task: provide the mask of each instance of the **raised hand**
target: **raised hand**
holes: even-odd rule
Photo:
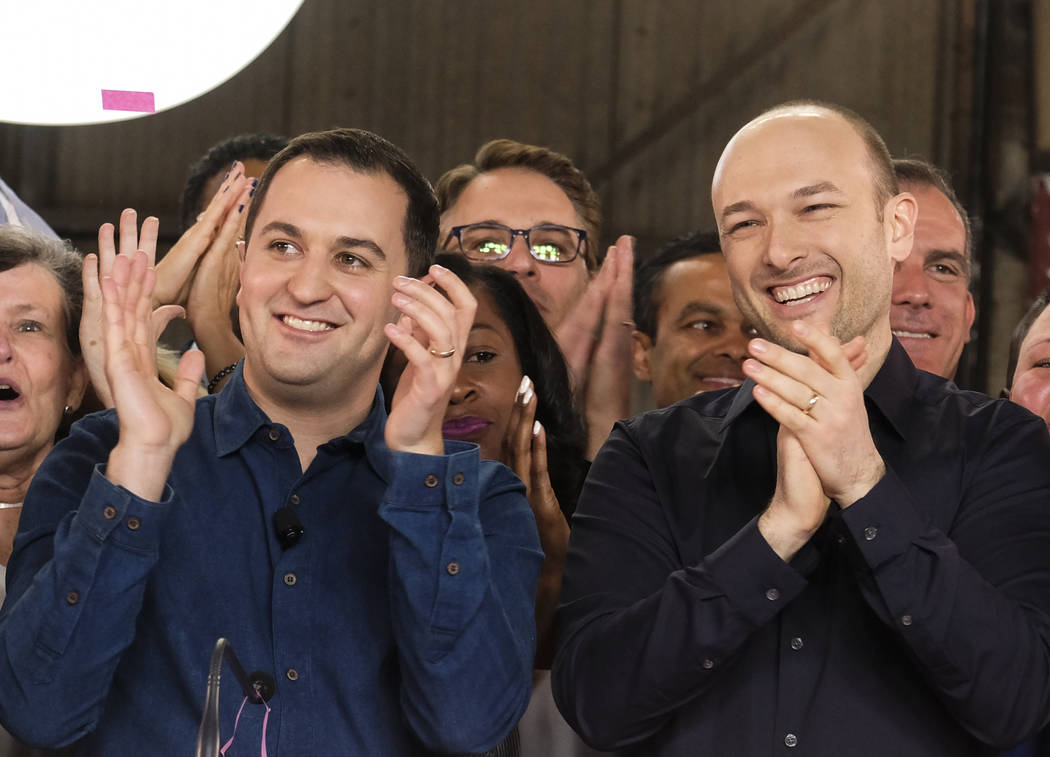
[[[535,668],[548,668],[553,660],[555,635],[554,630],[554,618],[560,592],[569,538],[569,527],[550,482],[547,466],[546,433],[541,424],[535,420],[537,401],[530,378],[524,377],[513,407],[503,442],[501,461],[513,470],[526,485],[526,495],[535,518],[545,558],[542,566],[536,595],[535,612],[538,639]]]
[[[820,480],[824,493],[844,508],[867,494],[884,475],[885,466],[870,434],[863,393],[864,387],[846,351],[837,339],[801,321],[793,321],[792,332],[809,351],[809,356],[796,353],[762,339],[753,340],[748,347],[753,358],[744,362],[744,372],[756,381],[754,397],[770,415],[794,434]]]
[[[393,304],[403,315],[397,323],[385,324],[385,333],[392,344],[404,353],[407,364],[395,391],[385,431],[386,443],[390,449],[439,456],[445,450],[440,428],[459,370],[477,305],[475,298],[459,278],[441,266],[433,265],[423,280],[400,276],[394,282]],[[442,288],[445,294],[436,290],[431,283]]]
[[[192,431],[195,398],[203,370],[203,357],[197,349],[186,352],[179,364],[172,390],[158,380],[155,356],[159,322],[152,320],[152,292],[157,277],[144,251],[133,256],[120,255],[115,258],[109,273],[100,279],[104,328],[105,370],[120,424],[119,442],[110,454],[106,471],[109,480],[146,499],[157,500],[162,494],[174,455]]]
[[[599,272],[589,284],[584,296],[554,332],[570,370],[578,403],[583,411],[588,427],[587,457],[592,460],[616,421],[630,414],[631,360],[633,260],[633,237],[621,236],[609,250]]]
[[[157,283],[153,295],[155,305],[171,304],[186,305],[196,269],[203,256],[216,245],[223,250],[232,245],[236,237],[254,185],[251,179],[245,178],[243,163],[234,162],[229,173],[196,223],[185,232],[157,265]]]

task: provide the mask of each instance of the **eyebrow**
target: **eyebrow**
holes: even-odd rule
[[[969,261],[966,255],[955,250],[935,249],[929,251],[925,257],[925,262],[951,261],[959,264],[965,272],[969,270]]]
[[[791,195],[791,199],[800,199],[827,192],[842,193],[840,189],[831,182],[826,181],[811,185],[801,187],[793,191]],[[720,218],[723,220],[728,216],[732,214],[756,210],[756,206],[750,201],[745,200],[728,205],[721,211]]]
[[[841,193],[841,191],[837,186],[830,182],[825,181],[820,183],[799,188],[792,193],[792,199],[800,199],[827,192]]]
[[[471,328],[471,332],[478,330],[488,330],[498,334],[498,331],[495,326],[482,322],[475,322]]]
[[[686,316],[696,314],[707,314],[719,317],[723,317],[725,313],[723,308],[701,301],[696,300],[691,301],[681,308],[677,316],[679,319]]]
[[[380,246],[372,240],[340,235],[335,240],[335,246],[370,250],[385,262],[387,256]],[[301,242],[304,238],[304,234],[298,227],[291,223],[280,221],[272,221],[265,225],[260,233],[278,232]]]

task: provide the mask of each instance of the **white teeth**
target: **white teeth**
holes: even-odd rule
[[[305,331],[318,332],[330,330],[334,327],[327,322],[301,319],[290,315],[286,315],[282,317],[284,323],[294,328]]]
[[[928,333],[921,333],[898,330],[893,330],[893,335],[899,338],[928,339],[933,338],[933,335]]]
[[[0,384],[0,390],[9,389],[13,388],[10,385],[6,384]]]
[[[743,382],[739,379],[727,377],[705,377],[704,381],[712,383],[719,383],[728,386],[737,386]]]
[[[793,286],[774,288],[772,292],[774,299],[779,303],[784,303],[809,297],[823,292],[831,285],[831,281],[827,279],[818,279],[814,278]]]

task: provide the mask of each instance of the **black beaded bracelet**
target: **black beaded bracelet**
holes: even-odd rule
[[[221,380],[235,371],[237,364],[237,362],[221,369],[207,384],[207,392],[210,394],[214,393],[216,388]]]

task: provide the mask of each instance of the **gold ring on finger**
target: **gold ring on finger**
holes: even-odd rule
[[[806,415],[810,415],[813,408],[817,403],[820,398],[820,395],[814,392],[807,402],[806,407],[802,409]]]
[[[436,357],[441,358],[450,358],[456,353],[456,349],[454,346],[444,351],[439,351],[433,348],[429,349],[430,354]]]

